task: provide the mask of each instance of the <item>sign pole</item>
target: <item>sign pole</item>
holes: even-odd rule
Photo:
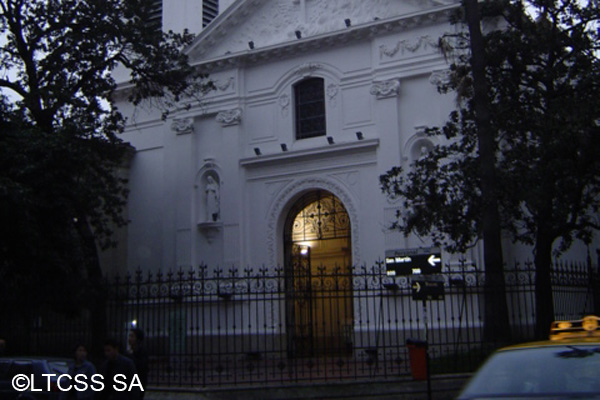
[[[424,328],[425,326],[425,340],[426,346],[425,350],[426,364],[427,391],[427,396],[428,400],[432,400],[431,382],[429,360],[429,348],[428,327],[427,304],[427,300],[423,299],[422,301]]]

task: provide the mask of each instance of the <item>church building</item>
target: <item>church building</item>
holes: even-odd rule
[[[427,238],[406,237],[389,229],[400,204],[385,197],[379,186],[379,176],[394,166],[410,167],[411,163],[434,145],[433,138],[424,136],[424,127],[443,125],[455,102],[452,96],[437,93],[437,84],[445,78],[448,65],[437,46],[439,36],[457,29],[447,21],[458,3],[452,0],[236,0],[217,4],[218,16],[202,29],[202,19],[213,2],[186,0],[175,5],[162,4],[163,29],[182,30],[188,23],[190,30],[200,32],[187,51],[191,63],[209,74],[216,88],[202,99],[162,120],[157,110],[135,109],[124,100],[117,107],[129,117],[129,125],[122,138],[136,149],[129,169],[129,222],[117,252],[110,255],[110,264],[121,270],[152,270],[206,265],[217,267],[277,267],[302,254],[309,254],[312,265],[369,265],[403,251],[431,251]],[[473,265],[481,265],[480,247],[462,256]],[[444,263],[451,265],[459,256],[444,255]]]

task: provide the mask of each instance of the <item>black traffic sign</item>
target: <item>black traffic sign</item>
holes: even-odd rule
[[[413,300],[443,300],[445,292],[444,287],[444,282],[439,280],[435,280],[413,279],[411,286],[412,292],[412,296]]]
[[[442,260],[440,250],[436,248],[431,248],[427,249],[410,249],[386,251],[386,256],[385,260],[387,273],[391,276],[408,275],[423,275],[440,273],[442,268]]]

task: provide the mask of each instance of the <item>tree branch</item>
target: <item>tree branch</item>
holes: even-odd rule
[[[0,87],[4,87],[12,90],[21,96],[21,97],[26,98],[28,94],[21,86],[17,84],[6,79],[1,79],[0,77]]]

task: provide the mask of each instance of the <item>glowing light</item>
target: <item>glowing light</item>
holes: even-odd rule
[[[586,331],[593,331],[597,329],[598,327],[598,321],[597,317],[593,316],[587,316],[583,318],[582,323],[582,328]]]
[[[558,329],[567,329],[571,327],[573,325],[569,322],[559,322],[558,325]]]

